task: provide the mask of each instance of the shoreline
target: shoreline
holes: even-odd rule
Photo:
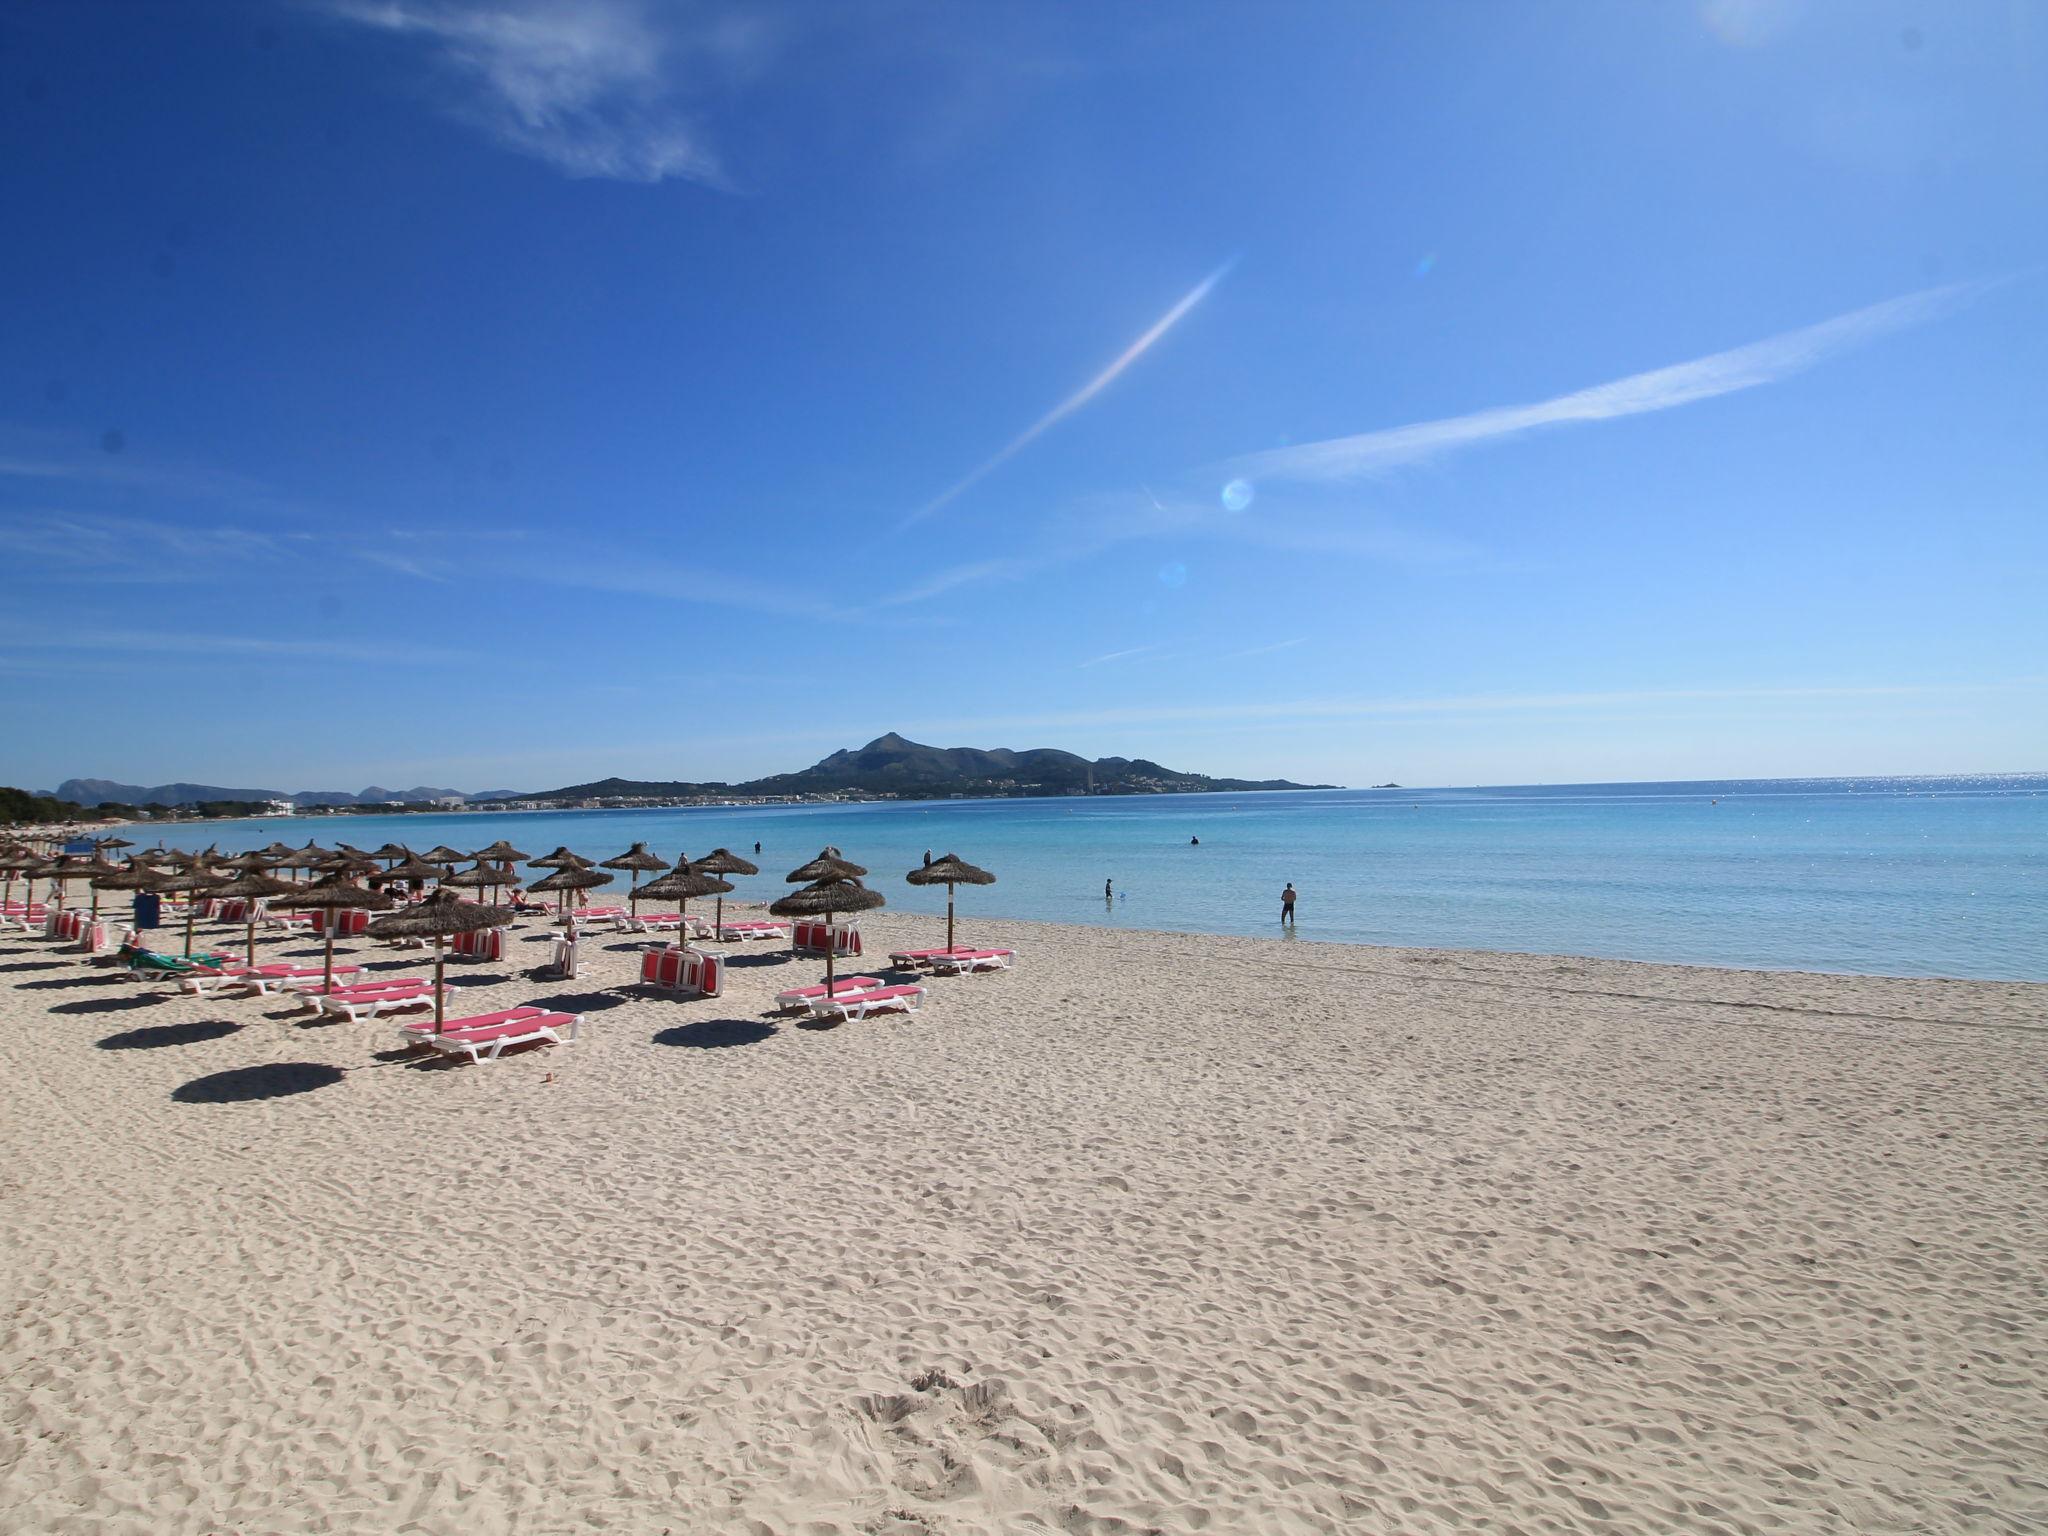
[[[22,1530],[550,1532],[599,1521],[616,1529],[964,1536],[1020,1530],[1642,1530],[2031,1529],[2048,1511],[2036,1480],[2048,1407],[2048,1354],[2032,1341],[2048,1228],[2040,1203],[2048,985],[1765,972],[1012,922],[971,912],[960,938],[1019,948],[1015,970],[934,982],[918,1014],[816,1029],[764,1011],[779,988],[816,982],[821,963],[733,946],[725,996],[686,1002],[635,988],[637,939],[589,934],[578,980],[533,979],[551,929],[522,922],[502,963],[449,964],[462,1013],[538,1001],[582,1013],[579,1041],[478,1066],[420,1065],[395,1052],[392,1022],[321,1025],[277,1002],[152,994],[35,938],[0,936],[0,1026],[17,1070],[0,1136],[0,1284],[19,1306],[0,1342],[0,1522]],[[865,974],[892,948],[941,942],[944,919],[884,910],[863,917]],[[349,940],[336,953],[381,974],[421,974],[423,956]],[[318,959],[303,935],[258,942],[269,953]]]

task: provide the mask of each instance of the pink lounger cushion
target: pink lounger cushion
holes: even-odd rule
[[[331,987],[318,986],[302,989],[300,994],[310,1000],[325,997],[358,999],[432,991],[432,983],[429,979],[408,977],[384,981],[338,984]]]
[[[541,1017],[545,1011],[529,1004],[494,1013],[446,1021],[442,1029],[444,1033],[494,1027],[509,1023]],[[433,1020],[409,1021],[399,1027],[402,1031],[412,1034],[432,1034],[436,1032]]]
[[[467,1041],[479,1043],[530,1035],[544,1028],[553,1028],[571,1023],[579,1016],[561,1013],[543,1012],[536,1010],[520,1018],[489,1024],[480,1024],[463,1021],[443,1029],[440,1033],[443,1038],[458,1036]]]
[[[831,987],[831,995],[835,998],[876,991],[885,985],[879,978],[866,976],[839,978]],[[777,1003],[785,1008],[806,1006],[814,1000],[825,997],[828,989],[822,984],[785,990],[777,994]]]

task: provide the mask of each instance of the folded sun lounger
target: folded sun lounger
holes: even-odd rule
[[[857,993],[816,998],[809,1002],[809,1010],[813,1018],[836,1018],[842,1021],[861,1019],[873,1012],[896,1011],[915,1014],[925,995],[927,989],[917,984],[866,989]]]

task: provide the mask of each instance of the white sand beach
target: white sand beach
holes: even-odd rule
[[[743,1532],[752,1533],[1195,1532],[2041,1532],[2048,1517],[2048,986],[1729,972],[1601,961],[1061,928],[982,919],[967,910],[962,934],[1020,948],[1013,972],[937,981],[922,1013],[818,1029],[764,1017],[775,989],[817,979],[817,962],[738,952],[725,997],[687,1003],[630,989],[636,940],[591,937],[577,982],[529,981],[546,928],[524,923],[506,965],[454,966],[467,1012],[549,999],[585,1014],[581,1041],[474,1067],[397,1057],[393,1023],[317,1024],[274,1000],[202,1000],[133,984],[37,938],[0,938],[0,1027],[8,1055],[0,1180],[0,1528],[24,1532]],[[871,952],[940,940],[936,923],[878,912],[864,921]],[[343,950],[393,974],[423,973],[420,958],[355,940]]]

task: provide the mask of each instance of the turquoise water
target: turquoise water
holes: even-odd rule
[[[960,891],[965,936],[999,938],[1001,917],[1258,936],[1278,934],[1279,889],[1291,879],[1299,891],[1298,937],[1379,944],[1519,950],[1748,967],[2048,980],[2048,774],[1916,779],[1804,780],[910,803],[833,806],[281,819],[175,829],[174,844],[216,838],[230,851],[271,841],[478,847],[502,837],[536,855],[563,843],[593,859],[614,856],[639,839],[667,858],[723,845],[749,856],[760,841],[762,876],[737,880],[739,898],[770,899],[785,889],[779,877],[831,842],[873,871],[869,880],[895,908],[942,913],[945,894],[909,886],[902,876],[925,853],[954,851],[1000,876],[996,886]]]

